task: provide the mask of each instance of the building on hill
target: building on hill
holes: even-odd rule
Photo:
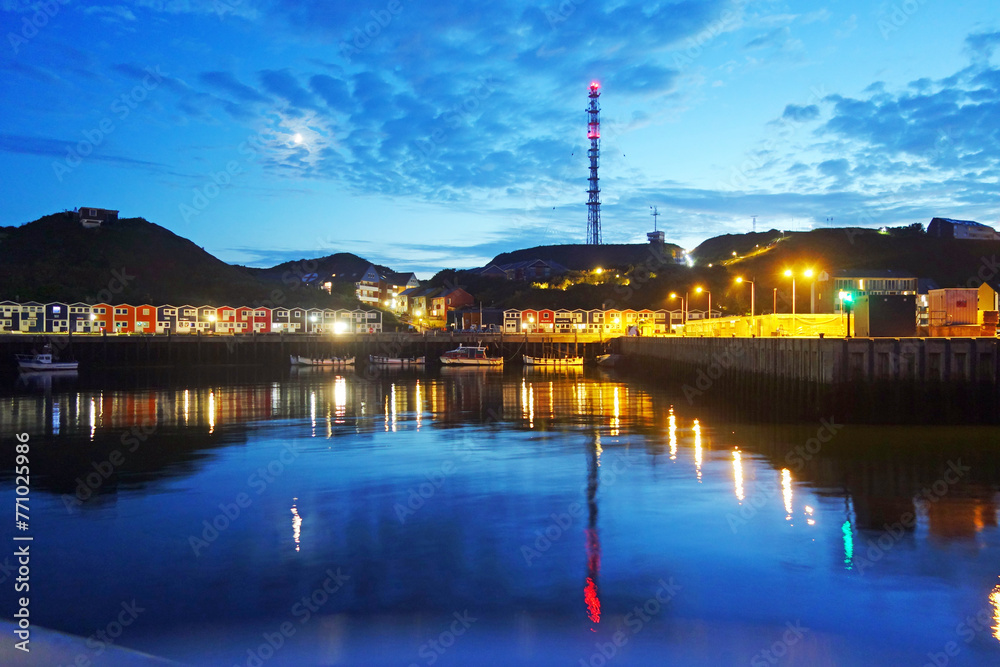
[[[112,223],[118,220],[119,211],[99,208],[81,207],[76,210],[76,217],[83,227],[88,228],[94,228],[99,227],[106,223]]]
[[[375,265],[370,265],[360,278],[356,283],[356,295],[359,301],[368,306],[375,306],[379,304],[379,289],[380,277]]]
[[[490,264],[474,271],[476,274],[489,277],[504,277],[508,280],[532,280],[545,278],[566,273],[568,269],[557,262],[539,259],[530,259],[507,264]]]
[[[403,273],[384,270],[380,271],[375,265],[369,265],[356,282],[356,297],[364,304],[371,306],[380,306],[396,309],[398,305],[398,297],[405,291],[412,288],[419,287],[420,284],[414,273]]]
[[[815,281],[807,289],[817,289],[810,297],[814,304],[813,312],[842,313],[841,291],[849,295],[855,300],[861,296],[880,295],[916,295],[918,291],[918,278],[909,273],[884,269],[871,269],[845,270],[841,269],[833,272],[822,271]]]
[[[460,287],[445,288],[438,294],[430,299],[430,309],[429,317],[435,321],[439,321],[443,324],[447,322],[449,312],[459,308],[470,306],[474,300],[471,294]]]
[[[415,287],[419,287],[420,283],[415,274],[411,272],[406,273],[386,271],[380,274],[380,296],[383,306],[395,309],[398,305],[398,298],[404,291]]]
[[[987,225],[973,221],[967,221],[944,218],[933,218],[927,228],[927,234],[935,237],[968,240],[1000,240],[1000,236],[995,229]]]

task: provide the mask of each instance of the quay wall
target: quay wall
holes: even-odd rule
[[[624,355],[626,367],[656,383],[674,386],[689,404],[713,402],[761,417],[816,417],[829,412],[862,422],[956,422],[1000,422],[1000,348],[996,339],[974,338],[710,338],[673,337],[669,338],[618,338],[614,350]]]

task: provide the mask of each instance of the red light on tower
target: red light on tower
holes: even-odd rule
[[[600,88],[600,84],[598,82],[594,81],[590,84],[590,89],[595,90],[599,88]]]

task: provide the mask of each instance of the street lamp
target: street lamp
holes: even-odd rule
[[[812,268],[804,270],[803,275],[810,280],[810,313],[815,315],[815,289],[814,272]]]
[[[785,277],[791,277],[792,281],[792,296],[791,313],[793,317],[793,325],[794,327],[795,304],[795,277],[793,271],[790,269],[786,269],[784,273]]]
[[[737,277],[736,282],[740,284],[745,282],[750,284],[751,288],[751,318],[755,317],[755,282],[751,280],[746,280],[741,277]]]
[[[669,298],[672,299],[681,298],[682,314],[682,325],[686,324],[687,314],[687,309],[686,307],[687,301],[686,297],[680,297],[675,293],[670,293]]]
[[[709,290],[705,290],[700,286],[695,288],[696,293],[700,293],[704,291],[708,294],[708,303],[707,318],[711,318],[711,294]]]

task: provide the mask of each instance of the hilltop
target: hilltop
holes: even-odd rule
[[[842,269],[853,270],[891,270],[933,280],[941,287],[965,287],[970,279],[975,279],[981,266],[1000,252],[1000,242],[941,238],[925,234],[919,225],[879,230],[862,228],[841,228],[819,229],[803,232],[778,232],[774,230],[760,234],[729,235],[708,239],[691,252],[697,264],[713,263],[723,265],[733,275],[755,276],[766,282],[779,283],[784,269],[810,267],[831,272]]]
[[[600,267],[612,267],[623,268],[644,263],[654,256],[653,247],[649,244],[612,244],[604,245],[567,244],[539,246],[499,254],[491,260],[490,264],[503,265],[522,261],[540,259],[557,263],[571,270],[578,271],[585,271]],[[680,253],[682,249],[675,244],[667,243],[659,252],[669,258]]]
[[[357,300],[333,297],[318,290],[308,290],[256,275],[244,268],[225,263],[190,241],[142,218],[124,218],[99,228],[84,229],[71,211],[49,215],[21,226],[0,228],[0,298],[24,301],[74,301],[123,303],[241,305],[276,303],[307,306],[357,307]]]

